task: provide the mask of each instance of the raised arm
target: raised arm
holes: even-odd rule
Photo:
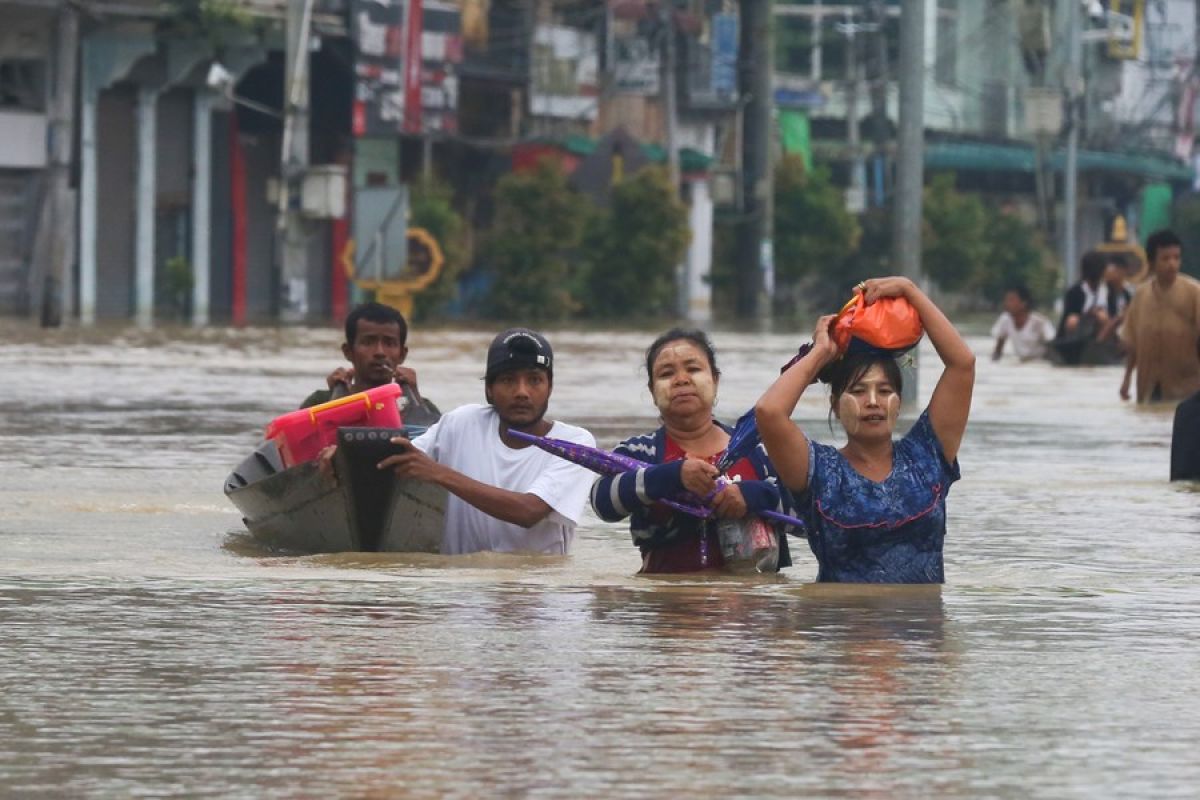
[[[913,305],[931,342],[943,363],[944,369],[933,392],[929,406],[930,421],[948,462],[953,462],[960,446],[969,414],[975,375],[975,355],[949,320],[915,283],[904,276],[865,280],[865,301],[869,304],[884,297],[903,296]]]
[[[785,486],[796,492],[806,489],[808,484],[809,446],[808,440],[802,429],[791,420],[791,416],[801,396],[823,368],[837,356],[836,346],[831,340],[829,331],[834,315],[820,317],[815,327],[812,349],[784,372],[759,399],[755,406],[755,416],[761,439],[780,478]]]

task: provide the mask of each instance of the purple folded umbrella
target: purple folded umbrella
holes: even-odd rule
[[[602,449],[555,438],[532,435],[509,428],[508,434],[534,445],[545,451],[603,475],[615,475],[656,465],[628,456],[607,451]],[[700,518],[709,518],[713,510],[705,505],[705,500],[689,492],[681,497],[660,500],[664,505]],[[756,512],[763,517],[803,528],[806,524],[798,518],[770,510]],[[722,488],[728,479],[718,478],[718,486]]]

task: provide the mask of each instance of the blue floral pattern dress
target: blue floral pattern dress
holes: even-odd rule
[[[944,581],[943,546],[946,530],[945,499],[951,484],[961,477],[957,462],[949,463],[932,428],[927,409],[905,437],[894,443],[892,472],[879,483],[860,475],[836,448],[810,440],[808,488],[796,497],[808,524],[808,542],[819,564],[818,581],[873,583],[940,583]]]

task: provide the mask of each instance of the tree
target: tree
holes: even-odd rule
[[[532,171],[507,174],[497,182],[496,195],[497,212],[485,249],[485,262],[494,282],[488,298],[488,313],[499,318],[518,320],[560,320],[577,311],[580,306],[568,288],[572,279],[571,257],[579,243],[587,213],[584,201],[568,187],[565,176],[555,163],[545,158]]]
[[[414,297],[413,315],[415,319],[426,319],[435,314],[454,296],[458,277],[469,258],[469,249],[465,235],[466,226],[462,217],[452,206],[452,191],[446,184],[435,180],[422,180],[414,185],[410,200],[410,227],[426,229],[440,245],[444,258],[444,264],[438,278],[428,287]]]
[[[1005,290],[1018,285],[1025,285],[1037,301],[1048,302],[1055,293],[1058,277],[1053,255],[1035,226],[1025,221],[1012,211],[1001,209],[988,218],[985,234],[988,256],[979,273],[979,289],[985,298],[995,303],[1002,301]]]
[[[1171,228],[1182,239],[1183,271],[1195,277],[1200,277],[1200,195],[1189,193],[1178,199],[1171,211]]]
[[[857,251],[862,231],[856,218],[846,210],[842,192],[831,182],[828,169],[820,166],[809,175],[800,156],[784,156],[776,170],[774,185],[774,252],[778,299],[794,307],[802,294],[811,304],[823,307],[840,296],[848,259]]]
[[[159,22],[160,32],[174,37],[206,39],[212,46],[220,48],[243,40],[262,26],[246,6],[238,0],[169,0],[165,5],[165,13]]]
[[[609,318],[674,314],[676,293],[675,269],[684,255],[690,236],[686,209],[670,186],[666,171],[658,166],[644,169],[614,186],[611,192],[609,209],[593,215],[585,233],[581,255],[586,266],[582,281],[585,312],[592,316]]]
[[[986,209],[978,195],[961,193],[955,189],[954,174],[944,173],[934,176],[924,193],[924,228],[922,240],[922,260],[925,273],[944,291],[957,291],[975,288],[989,255],[987,229],[989,221]]]

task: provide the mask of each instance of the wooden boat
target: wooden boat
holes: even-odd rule
[[[1062,337],[1049,342],[1046,349],[1046,356],[1052,363],[1062,366],[1100,366],[1120,364],[1124,362],[1124,356],[1115,341],[1100,343],[1086,337]]]
[[[243,522],[254,537],[271,548],[306,553],[362,551],[375,552],[440,552],[447,494],[441,487],[420,481],[397,479],[393,473],[374,467],[386,452],[391,436],[402,431],[376,428],[342,428],[338,430],[339,447],[333,459],[337,482],[320,472],[314,460],[285,469],[274,442],[266,441],[230,473],[223,491],[243,515]]]

